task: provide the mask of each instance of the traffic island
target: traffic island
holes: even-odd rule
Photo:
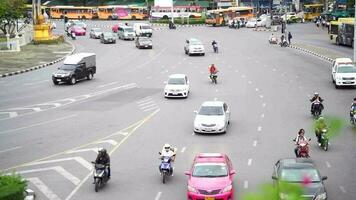
[[[67,42],[56,44],[43,44],[37,45],[33,44],[29,44],[22,47],[20,52],[14,52],[0,53],[0,77],[4,77],[22,73],[45,67],[51,65],[60,61],[64,59],[67,55],[72,54],[75,49],[73,45]]]
[[[288,46],[291,48],[293,48],[298,50],[312,55],[320,58],[327,61],[332,63],[336,58],[345,57],[345,55],[342,55],[336,52],[329,49],[314,46],[300,43],[296,43]]]

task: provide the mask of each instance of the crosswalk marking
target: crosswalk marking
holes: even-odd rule
[[[140,106],[138,107],[142,107],[148,104],[151,104],[155,102],[151,100],[152,101],[143,102],[145,103],[141,103],[137,104]]]
[[[55,167],[41,168],[29,170],[18,171],[14,173],[21,174],[34,173],[38,172],[47,171],[53,170],[60,174],[65,178],[71,182],[75,185],[78,185],[80,181],[79,179],[63,168],[64,167],[58,166],[53,166]]]
[[[40,179],[36,177],[31,177],[33,178],[27,178],[27,180],[36,186],[49,200],[61,200],[56,194],[43,183]]]
[[[35,162],[24,165],[25,166],[29,166],[38,165],[54,163],[60,162],[69,161],[73,160],[77,162],[90,171],[91,169],[92,171],[92,165],[87,161],[81,157],[68,157],[70,158],[65,158],[52,160],[42,161]]]

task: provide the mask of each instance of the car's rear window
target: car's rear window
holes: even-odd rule
[[[104,34],[103,32],[104,37],[114,37],[113,33],[109,32],[105,32]]]
[[[352,65],[341,65],[343,66],[339,66],[337,69],[337,72],[340,73],[356,73],[356,66]]]
[[[200,109],[198,114],[201,115],[222,115],[224,114],[223,109],[221,106],[202,106]]]
[[[282,180],[290,182],[302,182],[307,181],[316,182],[320,182],[320,178],[318,173],[316,169],[312,168],[304,168],[306,169],[300,168],[289,168],[287,169],[282,169],[281,174],[281,180]]]
[[[228,175],[228,172],[227,167],[225,163],[199,163],[194,166],[194,167],[192,175],[194,177],[212,177],[210,178],[219,177],[224,177]]]

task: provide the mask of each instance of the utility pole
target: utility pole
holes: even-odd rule
[[[174,15],[173,17],[174,13],[174,0],[172,0],[171,9],[171,20],[174,25]]]
[[[353,59],[355,63],[356,61],[356,53],[355,40],[353,40]],[[356,21],[354,21],[354,37],[355,39],[356,31]],[[356,2],[354,6],[355,10],[354,13],[355,11],[355,13],[356,14],[356,12]]]

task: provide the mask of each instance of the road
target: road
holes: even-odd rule
[[[308,98],[317,90],[325,100],[325,115],[340,117],[347,122],[350,102],[355,95],[355,89],[334,89],[330,77],[330,64],[319,59],[294,50],[267,44],[268,33],[242,29],[238,30],[216,27],[186,27],[173,30],[163,28],[153,32],[153,50],[137,50],[132,41],[118,41],[116,45],[102,44],[97,40],[81,37],[73,42],[79,52],[93,52],[97,54],[97,73],[92,81],[82,81],[73,86],[67,85],[54,86],[51,81],[51,75],[61,63],[32,72],[0,79],[0,161],[0,168],[8,172],[15,170],[29,180],[29,186],[36,191],[38,199],[62,200],[79,199],[147,199],[185,199],[187,179],[184,173],[190,166],[195,155],[200,152],[224,152],[230,157],[237,172],[234,186],[238,199],[245,194],[256,190],[261,183],[270,183],[274,163],[279,159],[294,156],[292,139],[300,128],[306,129],[308,137],[312,137],[311,156],[323,175],[329,176],[326,182],[329,199],[356,199],[355,165],[356,137],[348,123],[340,135],[332,140],[330,149],[327,153],[318,148],[311,128],[312,120]],[[193,135],[194,112],[203,101],[215,99],[227,102],[231,110],[231,123],[226,134],[218,135]],[[111,153],[112,179],[98,194],[93,191],[90,161],[95,159],[97,148],[104,146]],[[191,95],[186,99],[164,99],[163,94],[164,81],[172,73],[186,73],[190,79]],[[178,153],[175,165],[175,175],[163,186],[158,171],[158,154],[163,144],[168,142],[177,147]],[[188,57],[183,53],[185,38],[197,37],[206,44],[207,54],[203,57],[196,56]],[[208,77],[208,66],[214,62],[220,71],[217,85],[212,85]],[[88,22],[88,26],[101,26],[110,31],[109,22],[95,22]],[[213,39],[219,42],[220,54],[214,54],[210,45]]]

